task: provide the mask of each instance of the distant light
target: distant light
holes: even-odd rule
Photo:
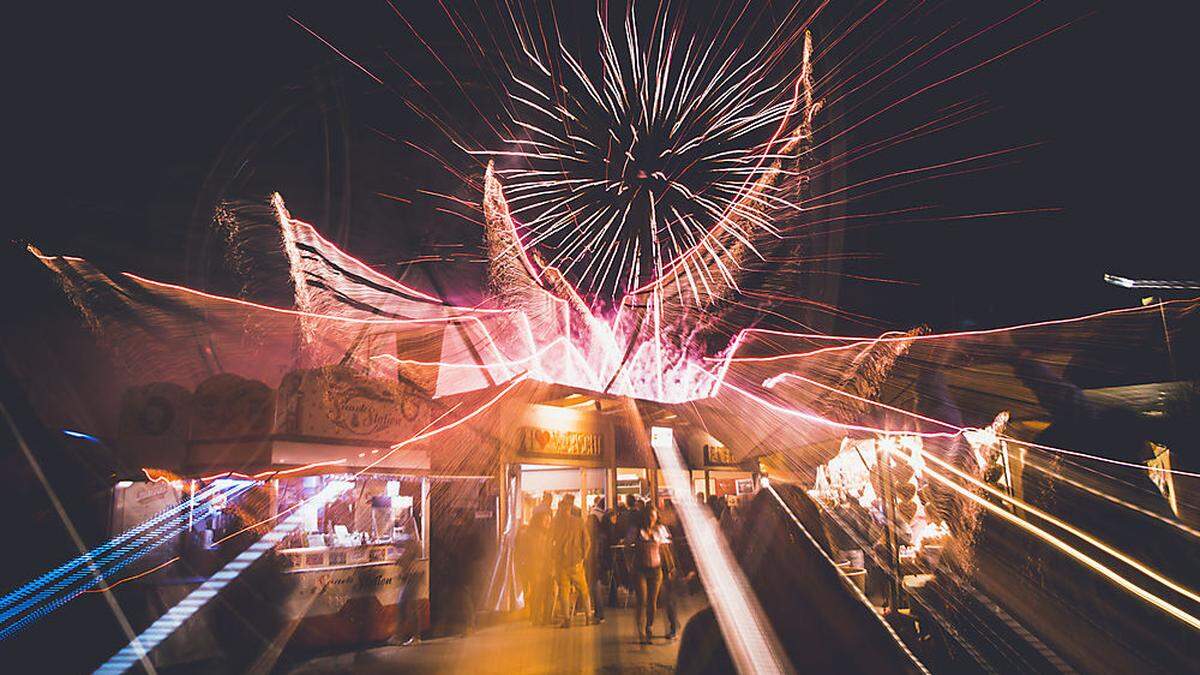
[[[759,482],[761,488],[766,489],[770,487],[770,481],[768,477],[764,475],[760,477]]]
[[[1111,274],[1105,274],[1104,279],[1107,283],[1124,288],[1135,289],[1186,290],[1200,290],[1200,281],[1194,280],[1131,279]]]
[[[64,435],[89,441],[95,443],[102,444],[102,441],[98,437],[85,433],[68,429],[63,429],[62,431]]]
[[[132,486],[134,481],[127,480],[123,480],[116,483],[115,487],[118,489],[124,489]]]

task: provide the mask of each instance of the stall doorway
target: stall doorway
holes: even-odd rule
[[[552,508],[556,510],[563,496],[569,493],[574,495],[576,506],[580,505],[582,496],[583,508],[585,512],[593,508],[597,500],[606,496],[607,470],[602,468],[586,468],[559,465],[521,464],[521,521],[527,523],[534,508],[542,501],[544,493],[552,496]]]

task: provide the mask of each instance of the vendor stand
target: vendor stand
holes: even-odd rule
[[[392,448],[393,439],[407,437],[434,418],[427,401],[393,383],[330,369],[289,372],[277,393],[259,383],[225,374],[203,382],[181,410],[188,433],[171,455],[182,459],[174,467],[146,470],[146,480],[120,482],[114,494],[113,530],[121,532],[164,508],[184,504],[219,481],[245,483],[248,489],[221,505],[188,506],[189,518],[183,533],[131,572],[145,593],[151,617],[171,606],[223,564],[254,536],[250,531],[268,529],[295,511],[306,515],[271,556],[275,577],[265,582],[274,614],[266,621],[274,643],[299,651],[370,644],[417,635],[429,626],[429,538],[430,448]],[[173,641],[189,653],[173,653],[168,644],[155,659],[164,664],[196,661],[230,649],[228,632],[209,616],[188,623],[189,637]],[[313,501],[332,480],[349,486],[328,504]],[[127,396],[127,405],[162,405],[152,397]],[[130,419],[146,418],[145,411],[125,410],[122,415]],[[147,443],[146,428],[139,428],[137,442]],[[152,566],[178,559],[159,570]]]

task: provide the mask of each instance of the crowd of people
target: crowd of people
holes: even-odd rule
[[[669,502],[665,503],[662,515],[654,504],[646,502],[631,494],[610,509],[600,497],[585,517],[571,493],[564,494],[552,513],[553,495],[547,491],[532,512],[529,522],[519,531],[516,547],[517,567],[531,621],[536,625],[572,626],[578,609],[584,612],[588,625],[604,622],[605,606],[615,607],[621,599],[635,598],[637,637],[642,644],[649,644],[660,605],[670,626],[664,636],[668,641],[675,638],[680,628],[675,603],[686,579],[692,574],[689,555],[683,535]]]

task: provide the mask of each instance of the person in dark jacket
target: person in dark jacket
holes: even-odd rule
[[[660,553],[662,560],[662,580],[660,588],[660,603],[665,611],[669,626],[669,630],[665,637],[669,640],[673,640],[677,634],[679,626],[676,605],[677,590],[680,578],[680,571],[671,529],[666,521],[657,525],[657,532],[660,543]],[[664,512],[673,514],[673,510]]]
[[[626,577],[622,544],[623,540],[618,528],[619,514],[625,507],[618,501],[615,508],[608,510],[605,514],[606,530],[608,537],[603,553],[605,561],[605,576],[608,582],[608,594],[607,603],[609,607],[616,607],[617,603],[618,587],[622,586]]]
[[[610,537],[606,516],[604,499],[600,498],[588,514],[587,523],[589,534],[590,548],[585,565],[594,613],[594,619],[599,622],[604,621],[604,612],[601,583],[610,549],[609,541]]]
[[[571,626],[574,607],[572,591],[576,593],[575,597],[583,602],[589,623],[595,623],[590,593],[588,587],[585,563],[591,548],[587,529],[579,512],[574,506],[574,494],[568,493],[562,497],[553,523],[552,547],[559,590],[559,610],[562,622],[561,627],[566,628]]]

